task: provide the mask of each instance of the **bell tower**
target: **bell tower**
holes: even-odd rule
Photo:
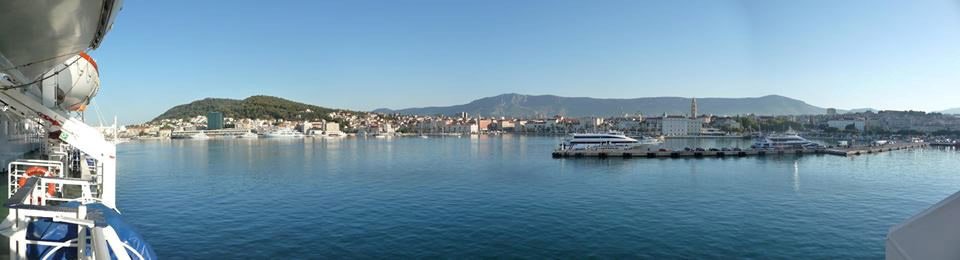
[[[691,110],[690,117],[695,119],[696,117],[697,119],[698,107],[697,109],[696,97],[692,98],[691,106]]]

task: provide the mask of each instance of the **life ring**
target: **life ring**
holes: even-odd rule
[[[47,169],[43,167],[34,166],[28,168],[25,172],[25,176],[47,176]],[[47,185],[47,193],[51,196],[56,196],[56,186],[52,182]],[[25,185],[28,178],[26,177],[22,177],[18,179],[18,184],[21,189]]]

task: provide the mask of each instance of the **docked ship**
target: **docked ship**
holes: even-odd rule
[[[567,149],[578,150],[596,148],[625,149],[634,149],[658,145],[663,142],[658,139],[650,137],[642,137],[639,139],[629,137],[620,132],[611,131],[606,133],[597,133],[573,134],[566,138],[561,145],[561,149]]]
[[[202,132],[201,132],[192,135],[191,134],[189,138],[192,139],[203,140],[210,139],[210,136]]]
[[[116,193],[117,163],[116,146],[95,128],[85,124],[82,119],[83,112],[100,88],[99,66],[87,52],[100,46],[122,6],[122,0],[91,0],[85,1],[46,0],[42,1],[0,1],[0,89],[0,160],[7,177],[5,206],[10,211],[0,224],[0,234],[8,238],[8,258],[13,259],[157,259],[150,245],[125,221],[117,208]]]
[[[750,147],[756,149],[813,149],[818,148],[822,145],[799,136],[795,131],[788,131],[781,134],[773,134],[760,136],[757,141]]]
[[[171,135],[171,139],[192,139],[203,140],[210,139],[210,136],[201,131],[196,133],[188,134],[177,134]]]
[[[264,137],[269,138],[301,138],[305,137],[305,135],[297,131],[291,129],[285,128],[281,128],[264,134]]]
[[[244,133],[244,134],[236,136],[237,138],[248,139],[255,139],[259,138],[259,135],[255,134],[257,133],[249,132]]]

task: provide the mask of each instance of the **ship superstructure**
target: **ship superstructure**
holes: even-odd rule
[[[88,53],[100,46],[122,6],[121,0],[37,0],[33,1],[0,1],[0,112],[0,137],[13,146],[1,149],[0,162],[5,164],[8,214],[0,225],[0,234],[9,238],[9,258],[14,259],[156,259],[153,249],[122,218],[117,208],[116,193],[117,161],[115,144],[106,140],[100,132],[82,121],[82,114],[100,88],[99,66]]]

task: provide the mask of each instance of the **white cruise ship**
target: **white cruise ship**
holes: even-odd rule
[[[83,1],[46,0],[42,1],[0,1],[0,89],[0,161],[7,180],[4,206],[10,210],[0,224],[0,235],[7,237],[8,259],[157,259],[151,245],[125,221],[117,208],[117,162],[116,143],[107,140],[101,132],[82,121],[81,114],[100,89],[99,67],[95,60],[86,53],[100,47],[122,6],[122,0],[89,0]]]
[[[781,134],[775,134],[760,136],[757,140],[751,147],[757,149],[811,149],[820,147],[821,145],[801,137],[795,132],[791,130]]]
[[[566,139],[561,146],[561,149],[569,149],[576,150],[596,148],[631,149],[658,145],[663,142],[659,139],[648,137],[644,137],[638,140],[627,136],[620,132],[611,131],[607,133],[573,134]]]

